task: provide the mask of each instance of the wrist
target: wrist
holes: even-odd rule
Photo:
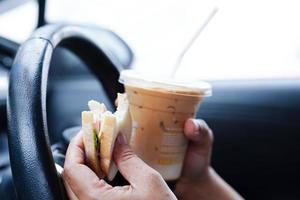
[[[200,177],[192,183],[190,183],[190,187],[193,188],[191,189],[197,193],[206,193],[212,190],[215,184],[214,184],[216,180],[216,173],[213,168],[209,166],[202,175],[201,177]]]
[[[209,167],[206,179],[202,181],[198,182],[197,186],[196,184],[194,190],[199,191],[197,192],[199,197],[203,197],[203,199],[213,199],[234,200],[242,200],[243,198],[229,185],[218,175],[212,167]]]
[[[213,176],[211,167],[207,167],[206,169],[201,172],[201,174],[190,176],[182,176],[178,182],[177,183],[175,192],[178,199],[183,199],[187,200],[191,199],[191,200],[196,198],[194,197],[201,197],[201,193],[205,193],[205,191],[207,187],[211,181],[212,177]]]
[[[209,186],[211,186],[212,183],[215,182],[217,174],[216,173],[212,167],[210,165],[205,172],[201,177],[196,180],[198,181],[196,181],[194,186],[198,188],[205,188]]]
[[[212,199],[235,200],[239,200],[244,199],[232,188],[216,173],[212,167],[210,167],[197,179],[188,179],[190,180],[185,179],[181,179],[178,184],[176,188],[176,194],[179,200],[180,199],[184,199],[186,200],[198,198],[196,199]]]

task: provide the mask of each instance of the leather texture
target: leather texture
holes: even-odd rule
[[[108,30],[68,25],[48,25],[39,29],[26,41],[21,45],[16,56],[10,75],[9,91],[7,105],[9,133],[9,151],[13,177],[16,190],[19,199],[61,199],[64,195],[63,189],[59,187],[60,183],[54,164],[50,148],[48,133],[46,109],[46,102],[47,84],[50,61],[54,50],[57,46],[62,46],[72,51],[86,63],[102,83],[111,101],[115,99],[117,92],[121,92],[124,90],[122,85],[118,81],[119,71],[128,66],[132,59],[132,54],[130,50],[122,40],[117,41],[117,36],[109,42],[102,38]],[[120,58],[113,53],[115,48],[121,50],[123,54]],[[116,48],[116,45],[123,46],[123,48]]]

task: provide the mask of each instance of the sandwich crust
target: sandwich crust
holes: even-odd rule
[[[83,140],[85,152],[86,161],[88,166],[100,177],[104,177],[104,175],[102,172],[99,162],[99,158],[98,154],[99,150],[99,142],[98,138],[97,133],[93,127],[93,113],[90,111],[83,111],[82,114],[82,122]]]
[[[118,134],[117,129],[117,123],[116,118],[113,114],[109,112],[105,112],[102,117],[99,135],[100,141],[100,165],[102,170],[106,176],[108,176],[111,163],[112,163],[112,155],[116,138]]]

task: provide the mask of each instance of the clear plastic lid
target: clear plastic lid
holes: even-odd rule
[[[119,82],[124,84],[124,85],[142,88],[149,89],[162,90],[174,93],[186,94],[187,95],[191,95],[212,96],[212,88],[211,84],[203,81],[193,80],[186,80],[177,79],[166,77],[160,77],[141,73],[135,70],[123,70],[120,75]]]

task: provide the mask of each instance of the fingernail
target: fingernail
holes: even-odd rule
[[[117,142],[122,145],[127,144],[127,139],[125,135],[121,133],[120,133],[117,138]]]
[[[194,126],[194,130],[193,128],[194,132],[198,132],[199,130],[199,124],[196,119],[192,119],[193,124]]]
[[[199,120],[193,119],[192,121],[194,126],[193,133],[194,137],[193,138],[194,141],[200,141],[203,136],[202,131],[200,131],[201,127],[200,122]]]
[[[193,134],[198,133],[199,129],[199,125],[197,121],[198,120],[193,119],[189,119],[188,122],[187,126],[186,127],[186,131],[191,134]]]

